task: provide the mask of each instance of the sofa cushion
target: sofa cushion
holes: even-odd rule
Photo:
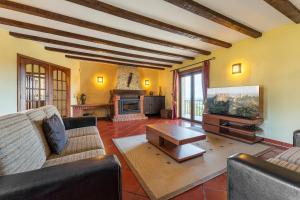
[[[300,147],[293,147],[289,149],[276,156],[275,158],[292,163],[299,165],[300,165]]]
[[[22,172],[29,171],[41,168],[46,160],[46,157],[44,152],[43,145],[39,137],[34,130],[31,122],[25,114],[21,113],[17,113],[0,117],[0,175],[4,175],[18,173]]]
[[[59,112],[55,106],[53,105],[46,105],[48,106],[41,107],[45,113],[47,117],[48,118],[49,118],[55,114],[58,116],[64,126],[64,124],[62,118]]]
[[[45,137],[45,135],[43,129],[43,122],[42,124],[43,119],[47,118],[47,116],[44,111],[43,108],[37,108],[39,109],[34,109],[23,111],[23,113],[25,113],[29,119],[31,121],[34,128],[34,129],[39,136],[41,141],[42,141],[43,145],[44,151],[47,157],[51,154],[51,152],[49,146]]]
[[[295,165],[297,164],[292,163],[282,160],[281,160],[277,158],[271,158],[267,160],[267,161],[279,166],[283,167],[296,172],[300,173],[300,165]]]
[[[88,136],[84,136],[71,138],[68,139],[68,142],[65,148],[60,154],[60,155],[53,154],[48,157],[47,160],[48,160],[64,156],[91,150],[100,149],[104,149],[103,146],[103,144],[101,140],[99,135],[86,135]]]
[[[105,154],[104,150],[102,149],[94,149],[96,150],[92,150],[79,153],[59,157],[47,160],[43,166],[44,167],[48,167],[60,164],[63,164],[80,160],[87,159],[99,156],[104,156]]]
[[[85,127],[72,129],[67,130],[66,132],[69,138],[84,136],[89,135],[99,135],[99,134],[98,130],[96,126],[87,126],[89,127]]]
[[[63,125],[61,121],[57,115],[55,113],[52,117],[44,119],[43,122],[43,129],[47,140],[49,145],[52,152],[56,154],[60,154],[62,152],[66,145],[68,140],[68,138]]]

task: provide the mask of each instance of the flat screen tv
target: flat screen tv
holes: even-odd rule
[[[256,118],[260,116],[260,86],[244,86],[242,87],[237,87],[215,88],[209,88],[207,94],[208,98],[207,99],[208,112],[211,114],[215,114],[232,116],[236,117],[247,118],[251,119]]]

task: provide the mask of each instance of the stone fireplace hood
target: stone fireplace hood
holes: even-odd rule
[[[121,96],[126,95],[134,95],[143,96],[147,93],[146,92],[145,90],[126,90],[118,89],[114,89],[113,91],[112,89],[112,94],[115,95]]]

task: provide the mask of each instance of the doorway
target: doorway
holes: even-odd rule
[[[187,120],[201,123],[202,121],[202,116],[204,109],[203,93],[202,80],[202,73],[201,69],[195,69],[191,71],[182,72],[180,75],[180,114],[181,118]]]
[[[62,116],[69,116],[70,110],[70,69],[56,65],[36,59],[21,55],[18,54],[18,111],[20,111],[37,108],[47,105],[55,105]]]

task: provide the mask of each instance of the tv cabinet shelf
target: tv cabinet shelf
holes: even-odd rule
[[[260,133],[263,131],[261,130],[254,130],[247,128],[246,128],[242,126],[232,125],[228,126],[220,125],[221,128],[224,128],[229,130],[230,131],[231,131],[247,135],[252,136],[253,136],[258,133]]]
[[[262,118],[250,119],[246,119],[234,117],[220,115],[208,114],[203,114],[203,120],[202,125],[204,130],[206,131],[233,139],[235,139],[243,142],[252,144],[258,142],[262,140],[262,138],[256,136],[257,133],[261,133],[263,130],[258,127],[263,121],[263,119]]]

